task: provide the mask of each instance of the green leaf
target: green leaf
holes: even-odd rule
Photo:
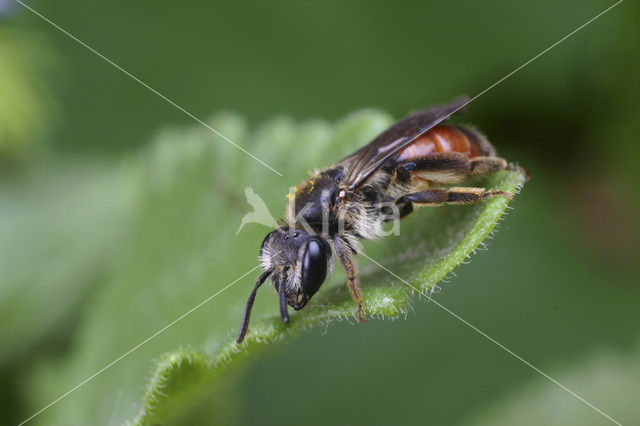
[[[165,421],[172,414],[164,407],[188,404],[188,396],[202,391],[202,384],[215,387],[220,374],[232,368],[248,355],[257,353],[269,345],[316,325],[323,325],[335,320],[357,319],[354,304],[341,278],[337,280],[332,280],[331,287],[322,292],[302,311],[296,314],[289,325],[284,325],[279,316],[273,316],[252,324],[251,331],[243,344],[237,346],[232,339],[210,357],[199,351],[182,349],[165,355],[162,361],[157,364],[151,380],[146,389],[141,411],[132,423],[139,424],[153,424]],[[413,216],[428,216],[424,230],[414,229],[416,222],[402,228],[402,232],[412,233],[396,240],[380,251],[381,263],[423,292],[432,292],[441,280],[480,246],[485,238],[490,235],[507,207],[505,199],[494,199],[477,208],[459,208],[457,213],[447,209],[447,215],[423,215],[418,213]],[[408,309],[413,289],[400,281],[389,276],[374,265],[368,265],[361,275],[364,284],[365,312],[368,317],[391,319],[404,316]],[[489,187],[514,193],[518,192],[523,182],[523,176],[516,172],[502,172],[485,181]],[[405,243],[409,248],[394,255]],[[192,379],[193,369],[197,369],[197,380]]]
[[[129,164],[139,174],[138,202],[130,244],[122,248],[123,260],[105,287],[95,295],[95,303],[82,323],[70,355],[64,361],[44,363],[32,373],[30,404],[36,410],[107,364],[255,267],[260,241],[270,229],[250,223],[235,237],[242,216],[251,210],[244,200],[244,188],[250,185],[274,213],[284,210],[288,188],[308,176],[315,168],[324,167],[366,143],[392,122],[390,116],[372,110],[353,114],[334,126],[318,120],[299,124],[287,118],[274,119],[251,133],[243,120],[232,114],[218,114],[210,125],[285,175],[280,177],[203,128],[167,129],[159,134],[152,146]],[[41,417],[47,422],[68,422],[70,411],[79,423],[102,423],[116,419],[142,424],[185,423],[190,416],[205,412],[224,422],[233,417],[233,386],[242,370],[243,361],[308,328],[354,318],[355,308],[340,272],[336,273],[304,310],[292,314],[291,323],[286,327],[277,316],[277,298],[264,288],[256,301],[250,332],[241,347],[233,342],[246,299],[258,274],[256,270],[128,356]],[[478,206],[452,207],[419,210],[400,223],[400,235],[364,245],[366,253],[423,291],[437,291],[436,284],[480,245],[493,229],[507,207],[507,200],[500,196]],[[409,308],[412,290],[364,258],[360,258],[366,315],[373,318],[396,318],[404,316]],[[524,178],[517,172],[501,172],[475,184],[511,192],[518,192]]]
[[[254,354],[271,344],[316,325],[326,324],[334,320],[344,320],[355,319],[354,304],[344,284],[344,277],[340,276],[321,292],[306,309],[296,314],[289,325],[284,325],[279,316],[275,315],[251,325],[251,331],[242,345],[238,346],[232,339],[210,357],[200,351],[182,349],[165,355],[157,365],[146,390],[141,411],[133,422],[137,424],[152,424],[165,421],[172,413],[166,408],[180,406],[182,411],[189,398],[208,386],[215,387],[220,375],[226,370],[231,369],[249,354]],[[476,208],[447,209],[446,216],[441,211],[416,213],[411,224],[401,227],[403,237],[390,243],[379,253],[385,265],[405,278],[412,285],[424,291],[432,291],[438,282],[473,252],[493,230],[507,206],[506,200],[498,198]],[[413,289],[379,271],[377,267],[370,265],[361,273],[364,286],[365,312],[368,317],[395,318],[406,315]],[[524,178],[517,172],[504,172],[491,177],[484,182],[490,187],[510,192],[518,192]],[[344,129],[347,135],[358,128]],[[428,224],[420,228],[420,221]],[[284,132],[282,127],[275,132]]]

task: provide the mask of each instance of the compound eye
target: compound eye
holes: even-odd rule
[[[309,298],[316,293],[326,278],[327,270],[327,257],[325,247],[318,239],[314,238],[308,242],[303,261],[302,270],[302,287],[306,297]]]

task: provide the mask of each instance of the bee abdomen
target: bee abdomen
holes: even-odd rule
[[[466,155],[470,158],[481,156],[496,156],[495,150],[483,135],[475,129],[457,125],[440,125],[435,127],[428,132],[418,138],[406,147],[401,150],[396,158],[396,162],[403,162],[410,161],[427,156],[432,153],[455,152]]]

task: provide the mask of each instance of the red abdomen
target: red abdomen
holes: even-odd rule
[[[427,155],[432,153],[455,152],[464,154],[471,158],[483,155],[491,156],[491,152],[482,152],[488,150],[484,145],[488,144],[479,133],[471,129],[448,125],[438,125],[423,135],[418,138],[409,145],[401,150],[396,158],[398,162],[410,161]]]

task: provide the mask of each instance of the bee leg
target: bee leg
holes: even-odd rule
[[[475,157],[470,160],[470,175],[474,176],[481,175],[490,174],[498,171],[505,170],[517,171],[525,175],[528,180],[530,178],[530,174],[523,168],[517,165],[508,162],[504,159],[499,157]]]
[[[489,174],[506,169],[508,164],[506,160],[502,158],[498,157],[476,157],[470,160],[470,167],[469,174],[473,176]]]
[[[358,269],[357,263],[354,261],[351,247],[344,239],[337,235],[334,239],[334,244],[340,264],[347,277],[347,283],[352,297],[357,304],[358,320],[361,323],[365,322],[363,315],[363,300],[362,293],[357,275]]]
[[[396,169],[396,178],[399,182],[406,183],[410,182],[415,178],[426,180],[437,183],[446,184],[452,184],[460,182],[474,176],[480,176],[489,174],[504,170],[514,170],[522,173],[529,177],[528,172],[522,168],[507,162],[505,159],[498,157],[491,157],[485,156],[470,158],[462,154],[454,152],[446,152],[444,153],[432,153],[425,156],[408,161],[399,165]]]
[[[397,207],[398,205],[399,219],[401,219],[413,212],[413,205],[411,202],[407,202],[403,203],[402,202],[396,203]]]
[[[454,187],[449,189],[439,188],[434,188],[423,191],[405,195],[398,200],[399,203],[406,202],[411,202],[416,206],[432,206],[444,204],[471,204],[482,201],[488,198],[496,196],[503,196],[513,201],[513,194],[502,191],[488,191],[484,188],[464,187]]]

